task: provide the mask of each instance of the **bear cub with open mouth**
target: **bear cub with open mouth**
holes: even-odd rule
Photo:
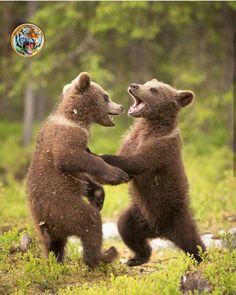
[[[201,261],[198,246],[205,252],[205,247],[199,235],[189,207],[188,184],[181,153],[181,139],[178,127],[178,114],[181,109],[193,102],[194,94],[190,91],[179,91],[166,84],[153,79],[142,85],[134,83],[127,90],[134,100],[134,104],[129,109],[129,115],[137,118],[132,130],[124,140],[118,156],[106,155],[101,156],[109,164],[119,167],[133,177],[129,185],[132,198],[131,204],[127,210],[123,213],[118,222],[119,232],[124,242],[136,254],[126,263],[130,266],[140,265],[148,261],[151,254],[151,248],[147,239],[161,237],[171,240],[185,252],[192,254],[197,261]]]

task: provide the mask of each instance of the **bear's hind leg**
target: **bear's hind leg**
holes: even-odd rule
[[[108,263],[110,263],[114,261],[114,260],[118,255],[118,253],[115,247],[111,247],[107,250],[103,252],[102,253],[101,247],[102,245],[101,240],[98,239],[98,235],[94,234],[94,239],[92,240],[88,237],[81,237],[81,239],[83,247],[83,259],[84,263],[88,265],[89,267],[93,268],[98,266],[99,262]]]
[[[135,254],[135,256],[127,261],[127,266],[133,266],[140,265],[148,261],[151,255],[151,247],[146,239],[151,237],[151,229],[149,224],[139,209],[139,208],[132,204],[123,214],[120,218],[118,222],[118,229],[121,236],[124,242]]]
[[[38,227],[36,224],[36,228],[38,231],[40,239],[44,247],[44,253],[47,258],[50,252],[53,252],[56,257],[58,262],[63,262],[64,256],[64,250],[67,240],[67,238],[66,237],[62,238],[53,238],[45,225]]]
[[[47,250],[48,250],[48,254],[49,252],[53,252],[57,259],[57,262],[63,262],[64,258],[64,254],[65,250],[66,240],[60,239],[56,239],[58,240],[51,241]]]
[[[198,247],[199,245],[204,253],[206,250],[205,246],[202,241],[196,227],[195,223],[189,215],[185,218],[181,217],[183,218],[178,219],[173,223],[173,227],[171,231],[165,236],[174,243],[181,249],[186,253],[192,254],[195,259],[197,262],[201,262],[202,258],[200,256]]]
[[[97,266],[99,262],[110,263],[118,256],[118,253],[114,246],[105,251],[102,251],[102,237],[103,235],[102,230],[102,226],[101,217],[99,211],[90,205],[81,200],[80,199],[79,203],[77,199],[77,208],[74,208],[72,213],[70,209],[70,214],[64,214],[70,219],[67,223],[69,235],[73,235],[78,236],[81,240],[83,248],[83,261],[89,266],[93,268]]]

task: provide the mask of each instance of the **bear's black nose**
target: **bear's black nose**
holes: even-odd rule
[[[133,89],[134,90],[139,88],[138,84],[134,83],[133,82],[130,86],[132,90]]]

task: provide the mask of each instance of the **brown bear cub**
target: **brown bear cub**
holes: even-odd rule
[[[63,261],[64,251],[68,236],[76,236],[80,238],[83,246],[83,261],[91,267],[95,267],[100,262],[110,263],[117,257],[117,250],[113,247],[102,253],[102,226],[100,214],[97,208],[85,202],[82,197],[85,188],[83,184],[92,178],[101,183],[114,185],[128,181],[128,175],[123,171],[106,163],[99,157],[92,154],[87,148],[90,132],[90,126],[93,122],[105,126],[115,126],[110,115],[118,115],[123,113],[123,107],[111,101],[107,93],[97,84],[91,81],[88,73],[81,73],[71,84],[64,87],[62,100],[54,112],[44,123],[39,135],[36,149],[32,160],[27,183],[29,202],[34,224],[45,247],[46,255],[50,251],[54,252],[58,261]],[[91,187],[95,194],[98,187]],[[88,198],[93,202],[93,198],[87,193]],[[89,186],[96,184],[89,181]]]
[[[205,252],[205,247],[200,238],[189,207],[188,182],[186,177],[181,154],[181,139],[178,127],[178,112],[193,101],[195,95],[190,91],[179,91],[168,85],[154,79],[142,85],[133,83],[129,86],[128,91],[134,100],[134,104],[129,109],[129,115],[137,118],[133,128],[129,135],[125,138],[118,156],[105,155],[101,157],[111,165],[117,166],[133,177],[130,183],[130,193],[132,197],[132,202],[128,209],[123,213],[118,222],[119,233],[127,246],[134,252],[135,256],[126,263],[130,266],[140,265],[148,261],[151,254],[151,248],[148,242],[149,238],[161,237],[169,239],[186,252],[192,254],[197,261],[202,261],[199,255],[198,244]]]

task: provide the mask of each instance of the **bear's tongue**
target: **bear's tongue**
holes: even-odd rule
[[[135,101],[135,103],[131,106],[130,107],[128,113],[130,115],[132,115],[140,112],[145,105],[145,103],[143,101],[138,98],[134,97]]]

